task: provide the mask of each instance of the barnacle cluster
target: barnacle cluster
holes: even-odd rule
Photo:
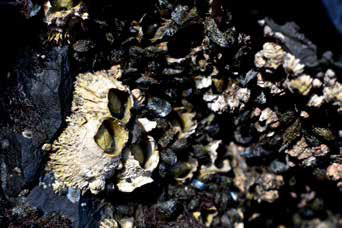
[[[114,174],[114,170],[119,166],[119,157],[128,140],[128,131],[125,125],[130,119],[130,110],[133,104],[133,99],[129,92],[128,88],[123,85],[111,75],[103,71],[93,74],[87,73],[78,75],[76,79],[72,105],[72,113],[66,120],[68,125],[58,138],[52,145],[53,152],[50,156],[49,167],[54,173],[57,180],[61,182],[62,186],[73,187],[83,190],[90,189],[93,193],[97,193],[105,188],[105,180],[109,178]],[[118,67],[115,77],[119,77],[121,72]]]
[[[74,6],[74,1],[70,0],[57,0],[52,6],[48,8],[46,19],[49,27],[48,32],[48,41],[56,45],[61,45],[66,43],[70,43],[71,36],[74,29],[79,26],[84,30],[84,22],[88,20],[88,14],[85,9],[86,7],[84,3],[80,3]]]
[[[96,194],[103,190],[107,179],[111,178],[121,165],[120,158],[129,140],[129,131],[126,126],[131,118],[131,109],[133,105],[133,98],[128,88],[121,83],[118,79],[121,75],[121,71],[119,66],[114,66],[110,74],[106,71],[101,71],[94,74],[88,73],[78,75],[76,79],[72,105],[72,114],[67,119],[67,127],[52,145],[52,151],[48,165],[55,175],[56,181],[54,186],[56,191],[70,187],[77,188],[83,191],[89,189],[92,193]],[[147,172],[152,172],[156,167],[159,161],[159,154],[153,139],[151,136],[147,136],[147,145],[141,146],[137,144],[133,144],[128,148],[126,153],[131,154],[124,159],[124,165],[123,170],[119,176],[118,186],[121,191],[132,191],[136,188],[153,181]],[[45,145],[45,149],[50,148]],[[126,179],[130,179],[129,184]]]
[[[338,67],[330,64],[327,55],[314,66],[307,63],[312,61],[310,54],[304,56],[294,49],[310,51],[311,47],[304,37],[272,32],[270,27],[265,27],[265,35],[273,37],[265,42],[244,33],[235,25],[225,1],[174,1],[162,0],[154,2],[153,11],[118,16],[113,10],[120,9],[115,2],[104,1],[114,8],[102,8],[94,4],[84,4],[69,0],[59,0],[51,9],[47,16],[51,41],[60,46],[70,42],[70,56],[74,72],[93,72],[100,68],[110,70],[79,74],[76,78],[71,114],[67,120],[67,127],[53,143],[44,145],[43,150],[51,151],[48,167],[55,177],[54,190],[67,192],[68,199],[74,204],[81,200],[79,192],[104,193],[92,199],[108,200],[107,196],[126,196],[117,201],[111,201],[107,211],[99,218],[100,227],[137,227],[174,226],[174,219],[185,227],[202,224],[208,227],[242,227],[245,222],[250,223],[266,216],[253,209],[257,203],[281,205],[285,189],[297,189],[304,175],[297,175],[296,170],[313,170],[314,175],[342,183],[342,170],[337,133],[341,126],[334,123],[341,113],[341,81],[338,77]],[[155,201],[146,203],[140,199],[142,195],[152,196]],[[32,138],[32,132],[23,131],[25,139]],[[89,6],[91,17],[87,17],[85,6]],[[253,205],[247,210],[243,209],[247,205]],[[157,187],[159,191],[149,192]]]

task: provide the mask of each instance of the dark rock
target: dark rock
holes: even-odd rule
[[[287,164],[282,162],[278,160],[273,160],[275,161],[272,161],[269,167],[272,172],[276,174],[280,174],[286,172],[289,168]]]
[[[157,204],[155,207],[157,211],[157,212],[162,219],[163,217],[163,220],[169,220],[173,218],[176,214],[178,210],[177,202],[174,200],[170,200],[168,201],[162,202]]]
[[[160,117],[165,117],[172,111],[172,107],[170,103],[168,101],[155,97],[149,99],[147,104],[147,108],[155,114]]]
[[[296,23],[292,22],[288,22],[283,25],[276,24],[272,19],[266,19],[267,26],[270,26],[273,32],[279,32],[283,34],[284,38],[283,42],[287,49],[298,58],[300,59],[302,64],[304,64],[309,67],[316,67],[319,63],[317,55],[317,49],[316,45],[311,42],[305,35],[299,32],[300,28]]]
[[[214,201],[217,206],[218,210],[221,212],[225,212],[227,208],[229,203],[229,199],[228,194],[225,193],[227,192],[223,192],[221,193],[217,193],[216,192]]]
[[[80,205],[79,202],[73,203],[65,196],[54,193],[52,189],[53,178],[51,173],[44,177],[40,185],[36,187],[32,190],[28,196],[25,201],[29,206],[37,208],[41,210],[46,214],[53,213],[57,213],[62,215],[68,218],[73,223],[73,227],[78,227],[79,221],[80,220],[79,215],[79,209]]]
[[[174,10],[171,14],[171,17],[173,21],[179,25],[182,25],[185,21],[189,8],[188,6],[184,5],[177,5]]]
[[[73,85],[72,84],[73,80],[70,74],[68,55],[68,47],[64,47],[58,48],[58,47],[50,50],[46,57],[47,61],[46,66],[42,68],[40,72],[35,72],[34,65],[26,71],[23,71],[21,67],[18,66],[18,84],[23,87],[25,93],[35,107],[35,111],[39,114],[42,126],[46,132],[47,137],[51,138],[59,128],[65,116],[65,112],[71,102]]]
[[[328,1],[322,1],[323,4],[326,8],[328,12],[329,16],[336,28],[341,34],[342,32],[342,24],[341,13],[342,5],[340,1],[336,0],[332,0]]]
[[[201,181],[197,179],[193,179],[195,180],[192,180],[191,185],[195,188],[199,190],[205,190],[206,188],[206,184]]]
[[[203,39],[204,31],[204,27],[202,23],[201,23],[195,22],[197,23],[191,23],[186,25],[178,30],[170,39],[167,45],[170,56],[177,58],[181,58],[187,56],[185,55],[189,54],[192,47],[195,47],[201,43]]]
[[[254,137],[253,136],[253,131],[251,126],[238,126],[236,130],[234,132],[234,138],[236,142],[243,145],[247,145],[251,143]]]
[[[236,40],[235,36],[237,35],[233,29],[228,29],[225,31],[224,32],[220,31],[220,30],[217,25],[213,19],[210,19],[206,21],[206,27],[209,39],[216,44],[221,47],[226,48],[230,48],[235,44]]]
[[[2,139],[9,142],[10,146],[6,149],[3,157],[2,174],[4,178],[2,184],[5,195],[13,196],[18,194],[24,186],[31,184],[35,181],[44,155],[41,149],[42,145],[52,139],[59,129],[64,119],[68,101],[71,99],[72,85],[72,80],[69,74],[69,65],[67,55],[68,48],[53,48],[46,56],[47,61],[45,66],[40,69],[32,62],[27,62],[17,67],[17,83],[15,86],[20,95],[15,96],[13,103],[8,105],[8,111],[15,124],[14,128],[9,129],[3,128],[0,135]],[[20,64],[25,60],[21,59],[18,64]],[[16,169],[16,173],[13,173],[12,169]],[[6,176],[4,172],[7,172]]]
[[[239,81],[242,86],[242,87],[246,87],[252,80],[256,79],[256,77],[258,73],[257,71],[251,70],[247,72],[245,76],[242,76],[239,80]]]
[[[267,150],[262,147],[263,146],[258,145],[256,146],[248,147],[245,151],[241,153],[241,156],[245,158],[246,158],[247,161],[258,161],[266,158],[273,153],[272,152],[272,151]]]
[[[95,46],[95,44],[90,40],[80,40],[76,41],[73,45],[73,47],[72,45],[74,51],[82,53],[87,52],[94,48]]]
[[[174,151],[170,149],[166,149],[166,150],[161,152],[160,155],[161,161],[162,161],[167,164],[171,166],[175,165],[177,162],[177,157]]]
[[[259,95],[256,96],[255,101],[256,103],[261,104],[266,104],[267,100],[267,99],[265,94],[262,90]]]

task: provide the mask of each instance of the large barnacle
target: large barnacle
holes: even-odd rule
[[[129,134],[126,125],[130,118],[130,110],[133,104],[133,101],[128,89],[112,76],[105,71],[101,71],[94,74],[88,73],[78,75],[76,79],[72,105],[72,112],[71,116],[67,118],[67,127],[52,145],[53,152],[50,157],[48,167],[53,171],[59,187],[73,187],[84,191],[88,189],[95,194],[103,190],[105,186],[105,180],[113,176],[115,170],[119,165],[119,156],[128,141]]]

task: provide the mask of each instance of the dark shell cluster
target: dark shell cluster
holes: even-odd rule
[[[270,17],[259,19],[250,16],[254,27],[248,30],[241,20],[241,12],[229,1],[215,0],[207,1],[197,0],[175,1],[171,0],[127,1],[122,7],[111,1],[59,1],[51,2],[53,7],[46,9],[46,27],[39,34],[43,44],[34,50],[40,57],[32,57],[43,70],[49,60],[41,57],[54,50],[67,49],[69,79],[75,81],[74,94],[83,94],[83,99],[66,100],[63,116],[76,116],[52,135],[39,141],[40,146],[47,142],[56,145],[56,139],[63,137],[57,144],[67,161],[58,154],[46,154],[40,165],[54,161],[60,176],[69,171],[63,180],[70,183],[63,196],[54,196],[79,205],[78,219],[63,213],[63,209],[55,211],[72,221],[73,227],[257,227],[335,227],[342,224],[342,215],[333,202],[335,197],[342,197],[342,83],[341,79],[342,67],[335,61],[332,51],[320,50],[293,21],[282,25]],[[134,101],[130,108],[131,121],[125,121],[125,132],[130,142],[121,147],[115,160],[100,157],[104,162],[93,162],[97,156],[82,152],[82,147],[89,151],[97,145],[110,156],[113,148],[111,135],[121,134],[112,120],[123,119],[126,108],[125,103],[131,96]],[[44,211],[44,204],[35,204],[36,184],[42,192],[52,188],[52,182],[47,181],[49,173],[42,171],[36,181],[20,199]],[[94,144],[80,140],[90,121],[108,115],[113,119],[96,124],[96,134],[90,133]],[[5,187],[10,179],[2,173],[11,168],[13,173],[22,171],[6,164],[7,157],[0,153],[1,183]],[[94,180],[86,181],[72,167],[99,171]],[[5,217],[11,218],[20,214],[24,220],[34,212],[15,212],[20,209],[7,206]],[[0,150],[6,152],[12,149],[11,141],[0,133]],[[92,183],[100,185],[101,191],[91,190],[80,193],[78,188]],[[107,167],[124,171],[114,178],[107,177]],[[105,82],[97,82],[104,78],[120,83],[123,88],[119,90]],[[36,137],[36,131],[28,132],[25,127],[17,127],[25,137]],[[28,118],[9,109],[10,115],[22,120]],[[72,132],[64,137],[62,130],[73,125]],[[115,67],[120,67],[120,78],[112,72]],[[92,117],[83,122],[77,113]],[[19,106],[24,102],[13,98],[12,104]],[[107,97],[100,97],[102,89],[106,91]],[[59,86],[59,94],[67,89]],[[103,106],[102,100],[110,100]],[[62,221],[60,227],[68,227]],[[84,75],[91,77],[88,82]],[[4,107],[11,107],[9,102]]]

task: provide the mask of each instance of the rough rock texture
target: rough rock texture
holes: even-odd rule
[[[35,67],[34,61],[39,61],[39,57],[34,58],[30,61],[26,61],[26,55],[18,60],[18,67],[16,72],[11,75],[16,82],[9,86],[4,90],[14,96],[8,100],[3,100],[5,106],[10,117],[10,123],[14,124],[12,128],[3,127],[1,135],[1,140],[5,140],[8,146],[3,147],[2,160],[2,172],[3,178],[2,184],[5,194],[12,196],[16,196],[25,186],[37,181],[37,177],[44,155],[41,149],[43,143],[53,138],[59,129],[65,117],[65,113],[69,105],[70,99],[72,80],[69,70],[69,62],[67,54],[68,47],[60,48],[52,48],[46,55],[47,62],[39,68]]]

